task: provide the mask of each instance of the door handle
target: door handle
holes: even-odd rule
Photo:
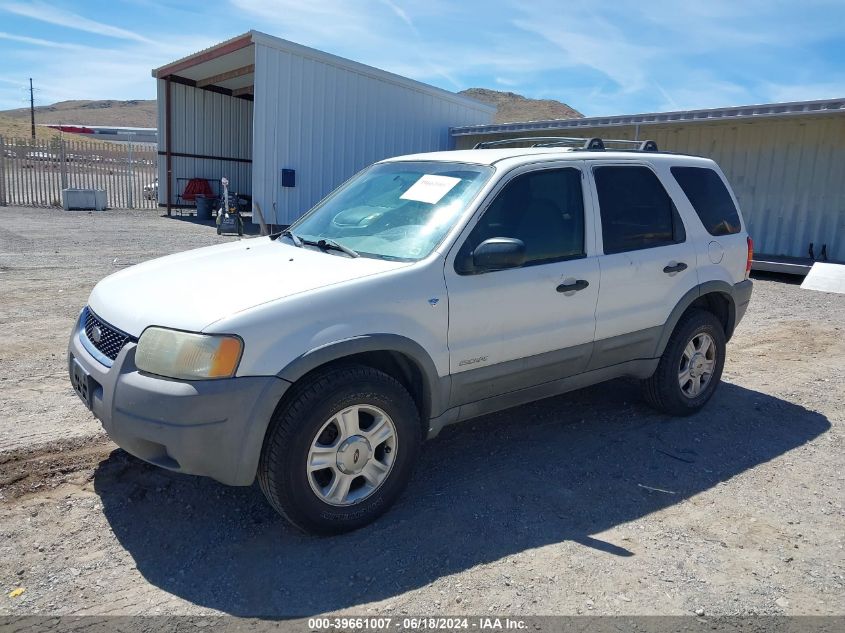
[[[683,263],[684,262],[680,262],[674,265],[668,265],[663,268],[663,272],[669,274],[682,271],[688,268],[687,264]]]
[[[589,286],[589,282],[586,280],[576,280],[575,282],[568,284],[561,284],[556,287],[557,292],[564,293],[583,290]]]

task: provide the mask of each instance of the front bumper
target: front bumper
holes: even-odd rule
[[[126,343],[110,368],[92,356],[82,343],[80,336],[85,336],[78,323],[71,336],[68,353],[69,372],[73,381],[74,359],[90,376],[90,408],[113,441],[128,452],[155,465],[183,473],[208,476],[228,485],[250,485],[254,480],[265,433],[274,409],[290,383],[275,376],[247,377],[201,381],[173,380],[141,373],[135,365],[135,342]]]

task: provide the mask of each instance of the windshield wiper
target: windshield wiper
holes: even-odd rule
[[[295,246],[301,248],[303,245],[303,241],[295,234],[288,229],[286,229],[277,235],[282,236],[289,237]],[[273,236],[270,237],[273,239]]]
[[[341,251],[352,258],[356,258],[360,256],[356,251],[339,243],[332,239],[322,238],[318,240],[313,240],[301,237],[297,235],[288,229],[270,236],[271,240],[282,236],[290,238],[294,246],[301,248],[304,245],[315,246],[324,251],[332,249],[333,250]]]
[[[333,249],[341,251],[353,258],[356,258],[360,256],[358,252],[350,248],[331,239],[320,239],[317,244],[320,248],[327,249]]]
[[[303,238],[298,238],[302,244],[313,246],[315,246],[325,251],[330,249],[340,251],[346,254],[352,258],[356,258],[360,256],[356,251],[337,242],[331,239],[323,238],[316,240],[311,240]]]

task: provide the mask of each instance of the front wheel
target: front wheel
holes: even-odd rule
[[[307,380],[275,414],[266,438],[259,465],[259,483],[270,504],[293,524],[306,532],[324,534],[339,533],[359,528],[373,521],[390,507],[408,483],[422,443],[422,429],[416,405],[407,390],[392,377],[374,368],[363,366],[340,366],[321,373]]]
[[[712,313],[702,310],[692,310],[684,315],[671,336],[654,374],[643,382],[643,391],[646,401],[658,410],[675,415],[689,415],[701,409],[715,392],[720,380],[725,360],[725,334],[721,323]]]

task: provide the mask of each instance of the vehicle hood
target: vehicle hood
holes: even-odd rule
[[[193,250],[148,261],[113,274],[96,284],[89,300],[90,308],[103,320],[135,337],[151,324],[192,331],[200,331],[219,320],[261,304],[351,280],[377,274],[409,265],[405,263],[363,257],[353,258],[306,248],[297,248],[285,240],[271,240],[265,237],[245,240]]]

